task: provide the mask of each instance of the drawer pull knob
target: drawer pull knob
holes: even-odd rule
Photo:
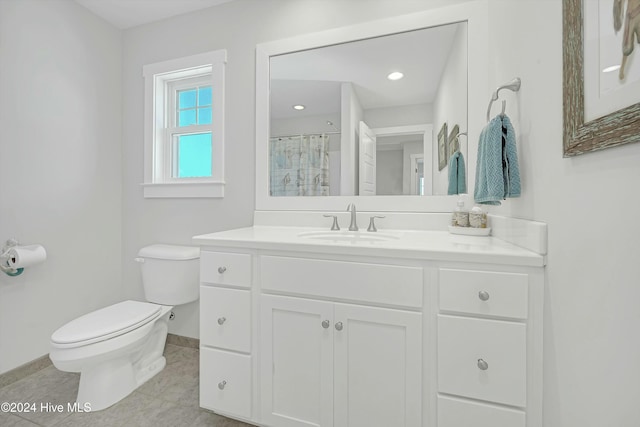
[[[326,329],[329,328],[330,324],[329,320],[325,320],[323,321],[322,322],[322,327]]]
[[[225,317],[221,317],[217,319],[217,323],[220,325],[222,325],[226,322],[226,318]]]
[[[227,268],[224,266],[218,267],[218,270],[217,270],[219,274],[222,274],[226,272]]]
[[[224,390],[225,387],[227,383],[226,380],[221,381],[223,382],[218,383],[218,387],[220,390]]]
[[[339,322],[335,324],[335,329],[339,331],[341,331],[343,329],[343,325],[342,322]]]
[[[485,301],[489,300],[490,296],[488,292],[483,290],[478,293],[478,296],[481,301]]]
[[[478,368],[483,371],[488,369],[488,364],[485,360],[481,359],[478,359],[477,364]]]

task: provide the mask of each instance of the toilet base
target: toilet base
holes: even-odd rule
[[[83,358],[73,359],[73,353],[68,353],[63,350],[52,352],[50,356],[55,366],[59,369],[72,372],[80,372],[80,379],[78,393],[76,401],[79,407],[88,408],[93,412],[108,408],[127,396],[162,370],[166,364],[166,360],[163,354],[168,328],[167,322],[171,307],[163,307],[163,312],[160,318],[156,319],[153,323],[119,337],[124,340],[121,345],[109,352],[102,352],[99,347],[94,347],[93,360]],[[137,331],[141,332],[139,337],[132,335]]]
[[[89,405],[92,411],[102,410],[112,405],[132,392],[136,387],[134,374],[132,365],[127,357],[122,359],[110,361],[81,372],[77,401],[80,406]]]

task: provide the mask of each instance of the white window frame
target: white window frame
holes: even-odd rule
[[[192,56],[145,65],[143,71],[145,82],[144,172],[144,198],[224,198],[224,82],[226,59],[226,50],[218,50]],[[169,117],[170,113],[175,115],[175,97],[173,91],[182,86],[180,80],[187,79],[198,85],[212,85],[212,124],[190,126],[179,133],[211,132],[212,148],[212,177],[172,178],[172,139],[175,134],[175,117]]]
[[[174,138],[184,135],[206,133],[208,132],[212,134],[213,126],[213,117],[211,124],[201,125],[197,124],[185,126],[178,126],[178,113],[176,93],[179,91],[205,86],[211,86],[211,78],[207,70],[207,75],[203,75],[175,80],[167,81],[164,86],[165,92],[165,125],[160,150],[162,157],[162,166],[156,165],[158,176],[162,176],[161,182],[175,183],[200,181],[209,177],[187,178],[179,178],[172,176],[175,171],[177,161],[174,142]],[[212,163],[212,174],[214,165]],[[197,103],[195,109],[198,110]],[[196,116],[200,113],[196,111]]]

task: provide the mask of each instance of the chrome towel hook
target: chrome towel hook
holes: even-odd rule
[[[519,92],[521,85],[521,80],[518,76],[511,81],[503,85],[499,86],[493,94],[488,107],[486,117],[488,123],[490,120],[490,115],[492,104],[494,101],[498,100],[500,90],[504,89],[508,89],[514,92]],[[502,114],[504,114],[506,107],[506,101],[502,100]]]

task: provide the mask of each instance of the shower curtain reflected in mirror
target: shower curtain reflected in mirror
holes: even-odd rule
[[[330,191],[329,176],[329,139],[327,135],[304,135],[289,137],[274,137],[270,139],[269,155],[270,175],[270,196],[328,196]]]

